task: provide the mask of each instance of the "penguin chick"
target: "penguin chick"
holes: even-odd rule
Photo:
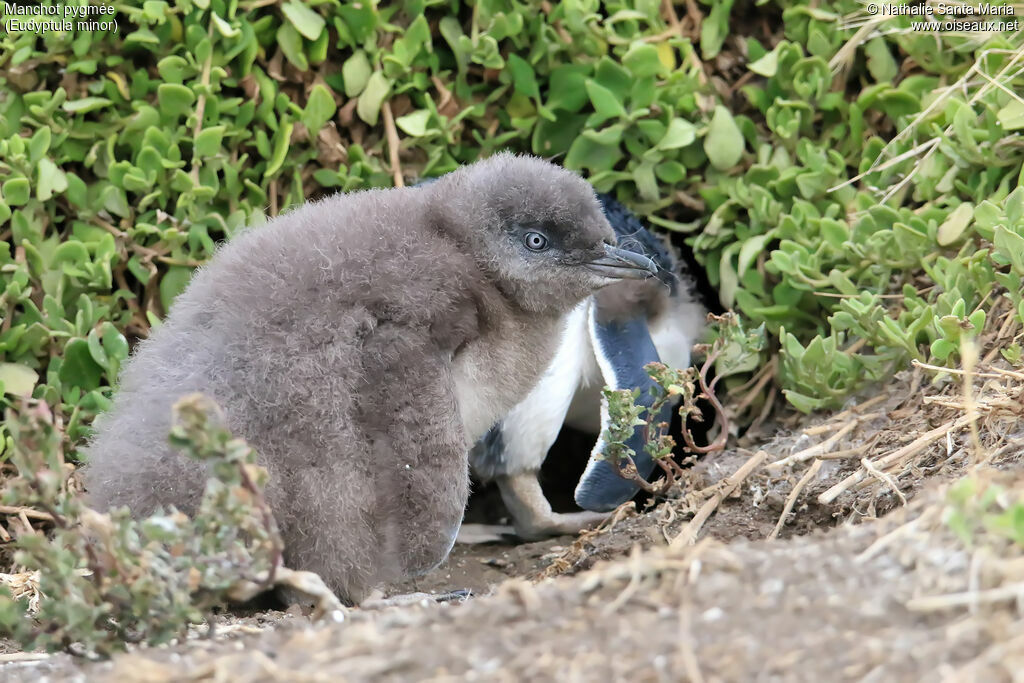
[[[218,251],[173,304],[166,319],[126,365],[111,410],[99,420],[84,475],[87,491],[97,508],[127,505],[137,517],[171,505],[191,514],[198,504],[208,472],[167,446],[172,404],[185,393],[203,392],[224,409],[228,427],[254,447],[270,475],[266,493],[285,542],[285,562],[290,568],[317,572],[344,601],[357,604],[377,586],[425,573],[445,559],[458,531],[468,493],[468,448],[502,415],[524,397],[554,355],[565,316],[594,291],[621,278],[645,278],[657,269],[649,259],[611,246],[616,239],[589,184],[569,172],[535,158],[501,154],[455,171],[425,187],[367,191],[329,197],[242,232]]]
[[[640,487],[619,475],[612,464],[596,456],[605,448],[600,438],[576,491],[576,501],[586,512],[554,513],[543,494],[537,476],[549,450],[564,424],[594,434],[602,434],[609,420],[600,390],[604,384],[616,389],[641,389],[640,402],[652,402],[647,389],[654,385],[643,366],[659,360],[673,367],[688,367],[691,347],[701,333],[706,312],[693,293],[693,283],[666,247],[628,209],[606,194],[598,196],[621,246],[651,258],[659,265],[659,276],[645,281],[623,281],[601,290],[581,303],[568,317],[566,331],[555,357],[526,399],[514,407],[471,451],[470,462],[478,477],[496,481],[518,536],[528,540],[573,533],[604,520],[606,513],[634,496]],[[644,452],[642,431],[639,427],[627,443],[636,453],[635,460],[640,476],[649,477],[656,465]],[[657,421],[670,421],[672,406],[665,406]]]

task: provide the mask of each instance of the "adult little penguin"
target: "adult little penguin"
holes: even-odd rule
[[[171,504],[189,513],[195,510],[207,478],[205,469],[168,446],[172,404],[183,395],[201,391],[221,404],[229,427],[256,449],[270,476],[266,493],[282,533],[288,567],[318,572],[343,600],[357,604],[376,587],[429,571],[447,557],[459,529],[468,493],[468,449],[495,421],[526,396],[556,352],[570,312],[595,291],[622,278],[645,279],[657,270],[652,260],[620,248],[590,185],[575,174],[538,159],[501,153],[453,172],[427,186],[334,195],[242,232],[221,248],[175,301],[164,321],[125,366],[111,410],[98,421],[83,477],[90,499],[100,509],[127,504],[137,517]]]

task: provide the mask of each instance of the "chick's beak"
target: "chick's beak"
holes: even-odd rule
[[[595,272],[606,277],[618,279],[644,279],[657,274],[658,266],[653,260],[643,255],[617,247],[604,244],[605,255],[586,263],[586,267]]]

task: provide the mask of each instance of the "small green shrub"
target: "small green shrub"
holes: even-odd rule
[[[171,441],[186,454],[209,465],[211,475],[194,519],[172,509],[135,521],[123,507],[103,515],[88,508],[67,489],[60,434],[46,405],[39,402],[7,417],[14,445],[10,456],[20,475],[9,481],[5,502],[47,510],[55,522],[51,538],[40,532],[22,534],[16,541],[16,564],[38,572],[38,610],[30,614],[26,600],[15,600],[6,588],[0,590],[0,633],[27,648],[67,649],[80,654],[105,655],[129,642],[161,643],[183,635],[189,624],[209,620],[212,609],[230,599],[242,584],[273,585],[283,547],[262,493],[266,472],[254,464],[254,451],[221,427],[213,405],[197,395],[178,402]]]

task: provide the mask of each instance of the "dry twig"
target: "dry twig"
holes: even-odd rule
[[[396,188],[404,187],[404,180],[399,155],[399,151],[400,143],[393,115],[389,101],[385,101],[382,106],[382,110],[385,130],[388,146],[390,164],[393,176],[393,181]]]
[[[794,487],[787,498],[782,512],[774,528],[769,534],[767,538],[770,540],[777,538],[788,517],[791,512],[798,497],[804,488],[817,474],[820,471],[823,461],[819,459],[812,464]]]
[[[763,463],[767,456],[766,451],[759,451],[752,456],[737,470],[725,480],[721,484],[717,492],[707,501],[703,504],[694,517],[673,540],[670,545],[671,548],[678,548],[694,544],[701,527],[726,497],[732,493],[748,476]]]

